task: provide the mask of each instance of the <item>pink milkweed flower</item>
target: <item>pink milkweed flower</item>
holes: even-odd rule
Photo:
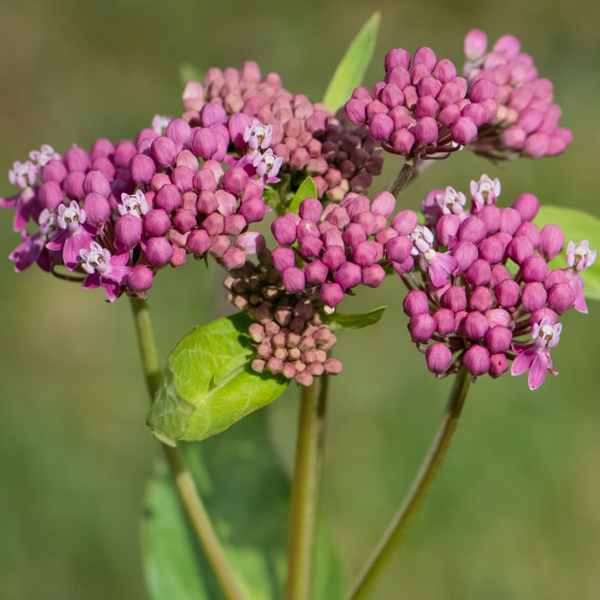
[[[277,176],[282,165],[283,161],[283,157],[277,157],[270,148],[263,153],[257,153],[254,157],[252,164],[255,168],[258,175],[262,177],[266,177],[265,183],[274,183],[278,181]]]
[[[13,230],[16,232],[23,230],[26,226],[30,218],[32,218],[38,206],[36,201],[37,197],[34,191],[31,187],[24,187],[20,193],[10,198],[0,198],[0,207],[7,208],[14,208],[15,212],[13,222]]]
[[[130,214],[139,218],[146,214],[150,209],[144,193],[140,188],[133,195],[122,193],[121,198],[121,202],[118,207],[118,211],[121,216],[128,214]]]
[[[101,286],[103,287],[110,302],[116,300],[119,294],[120,287],[124,279],[128,276],[133,268],[126,266],[129,257],[127,252],[116,253],[113,257],[107,249],[102,247],[96,242],[92,242],[90,246],[89,250],[83,249],[79,250],[79,257],[82,262],[81,267],[88,275],[83,283],[83,287],[90,289],[95,289]]]
[[[22,163],[18,161],[13,162],[13,167],[9,172],[8,178],[11,184],[20,187],[21,189],[25,189],[35,184],[36,178],[39,170],[33,162],[29,161]]]
[[[437,203],[441,210],[442,214],[453,214],[458,215],[462,218],[466,218],[468,215],[464,211],[464,207],[466,203],[466,199],[464,194],[456,190],[449,185],[444,191],[443,195],[437,195],[435,198]]]
[[[265,150],[271,146],[272,135],[273,129],[272,125],[264,125],[254,118],[251,125],[250,125],[245,128],[243,135],[243,139],[252,150]]]
[[[511,370],[512,376],[518,376],[529,370],[528,381],[529,387],[532,391],[540,387],[545,380],[548,371],[555,376],[559,374],[553,368],[552,360],[550,354],[550,349],[556,346],[559,342],[563,324],[557,323],[552,326],[550,317],[546,316],[540,322],[533,325],[531,335],[534,340],[534,344],[526,345],[513,343],[512,347],[516,354]]]
[[[164,136],[168,125],[172,119],[172,117],[164,115],[160,115],[156,114],[153,118],[152,122],[151,127],[158,136]]]
[[[436,252],[433,248],[434,236],[429,228],[422,226],[417,226],[414,230],[408,237],[413,242],[414,246],[411,252],[413,256],[421,255],[426,261],[431,282],[435,288],[439,288],[450,284],[450,275],[458,268],[458,261],[449,253],[444,253]]]
[[[58,226],[58,231],[46,245],[46,248],[52,251],[62,251],[62,255],[63,261],[67,269],[72,270],[76,268],[79,257],[80,250],[85,249],[89,249],[93,240],[92,235],[96,233],[95,229],[85,223],[86,219],[85,211],[79,205],[76,201],[72,201],[68,208],[65,204],[59,205],[56,217],[56,222]]]
[[[497,178],[493,180],[484,173],[477,182],[473,180],[470,183],[470,191],[474,204],[474,212],[478,212],[486,205],[492,205],[496,204],[498,198],[501,190],[501,185],[499,179]]]
[[[583,271],[595,263],[597,253],[596,249],[591,251],[588,240],[584,240],[578,244],[572,241],[568,243],[566,251],[566,259],[569,269],[566,270],[568,278],[568,283],[575,296],[573,307],[579,312],[587,314],[588,310],[585,298],[583,281],[578,272]]]
[[[57,230],[56,214],[45,208],[40,214],[39,219],[40,230],[37,234],[31,235],[24,231],[21,232],[22,243],[10,253],[9,259],[15,263],[15,271],[20,272],[28,268],[36,262],[41,269],[47,271],[51,270],[50,258],[46,246],[47,243]]]
[[[35,150],[31,151],[29,155],[31,160],[40,169],[52,160],[60,160],[61,156],[53,149],[53,147],[47,144],[41,146],[40,150]]]

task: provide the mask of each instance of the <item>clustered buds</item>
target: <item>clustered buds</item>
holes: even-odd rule
[[[342,369],[342,363],[328,354],[337,341],[335,335],[323,321],[313,302],[300,293],[288,293],[283,286],[280,274],[274,266],[269,251],[261,251],[258,255],[259,261],[257,265],[249,261],[239,268],[233,270],[225,280],[229,301],[239,310],[246,310],[255,322],[249,327],[249,333],[256,346],[256,357],[250,366],[257,372],[265,371],[291,379],[304,386],[310,386],[315,378],[324,374],[338,374]]]
[[[350,192],[339,205],[331,204],[324,209],[321,203],[315,198],[307,198],[300,205],[299,214],[289,213],[275,219],[271,227],[273,235],[280,245],[273,252],[274,265],[282,275],[284,287],[290,293],[306,292],[311,295],[318,295],[319,300],[330,309],[336,307],[353,288],[361,284],[376,288],[385,277],[385,270],[381,264],[385,259],[402,261],[409,255],[412,245],[407,242],[403,244],[395,241],[405,226],[401,212],[392,222],[392,227],[388,227],[388,218],[395,208],[395,198],[388,192],[381,192],[371,201],[365,196]]]
[[[553,84],[549,79],[540,78],[532,57],[522,52],[520,41],[512,35],[505,35],[497,40],[491,51],[487,53],[487,36],[483,31],[471,30],[464,40],[464,49],[467,61],[463,71],[469,82],[471,97],[480,89],[496,87],[495,100],[499,108],[492,122],[482,127],[472,146],[477,153],[494,158],[505,158],[516,155],[522,155],[534,158],[559,155],[572,141],[571,130],[557,126],[561,115],[560,105],[553,103]]]
[[[191,123],[197,123],[205,106],[216,112],[221,111],[230,118],[230,129],[235,145],[244,139],[242,132],[255,120],[269,128],[269,139],[275,155],[283,160],[283,172],[292,178],[292,188],[296,187],[307,174],[313,176],[320,197],[338,201],[349,191],[365,191],[371,184],[373,175],[380,175],[383,161],[366,127],[354,127],[341,112],[335,117],[323,103],[312,103],[304,94],[295,95],[282,87],[280,75],[269,72],[263,79],[257,63],[247,61],[242,69],[209,69],[203,83],[193,81],[187,84],[183,96],[185,112],[182,118]]]
[[[182,119],[155,118],[154,128],[142,129],[135,142],[124,140],[115,145],[104,139],[97,140],[89,153],[75,146],[62,157],[47,146],[31,154],[31,161],[15,164],[8,178],[22,189],[15,197],[1,201],[3,206],[15,209],[14,229],[21,232],[22,242],[10,255],[18,272],[36,262],[45,270],[54,272],[59,265],[80,274],[85,288],[104,287],[109,300],[114,301],[122,291],[141,296],[151,287],[156,271],[169,264],[174,267],[184,265],[188,253],[199,259],[210,253],[228,269],[243,265],[248,254],[253,254],[265,244],[261,234],[248,231],[249,225],[262,221],[267,209],[262,197],[265,183],[275,181],[281,162],[264,143],[259,150],[244,142],[245,154],[223,167],[231,141],[228,119],[220,105],[208,105],[202,110],[200,125],[192,127]],[[39,228],[34,234],[24,229],[30,220]]]
[[[474,140],[481,126],[492,121],[496,114],[496,85],[488,81],[475,85],[469,92],[466,79],[457,75],[457,69],[449,59],[438,60],[433,50],[427,47],[420,47],[412,56],[407,50],[396,48],[388,52],[385,58],[385,79],[374,85],[371,91],[364,87],[357,87],[344,107],[348,116],[354,124],[367,124],[372,137],[380,142],[385,150],[397,154],[422,158],[454,151]]]
[[[487,373],[496,378],[508,370],[509,362],[513,360],[512,374],[517,375],[529,370],[529,387],[534,390],[542,384],[548,371],[554,374],[549,350],[559,342],[561,326],[557,323],[559,316],[572,307],[581,312],[586,312],[582,281],[578,272],[592,264],[596,256],[586,240],[580,244],[568,243],[567,269],[550,269],[547,263],[562,251],[564,240],[560,226],[548,224],[540,230],[532,221],[539,209],[539,200],[531,194],[520,194],[511,207],[499,208],[496,203],[500,190],[500,182],[483,175],[480,180],[471,182],[471,211],[465,212],[465,196],[451,187],[430,192],[422,205],[426,226],[417,226],[406,236],[414,243],[415,270],[403,279],[410,290],[403,303],[405,313],[410,317],[408,328],[412,339],[425,353],[429,370],[442,377],[464,365],[475,378]]]

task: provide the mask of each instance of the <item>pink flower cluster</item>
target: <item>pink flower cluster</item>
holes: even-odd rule
[[[271,254],[265,249],[258,253],[258,265],[248,261],[243,267],[233,270],[224,282],[228,292],[228,300],[240,310],[246,310],[255,322],[249,327],[249,333],[256,346],[256,356],[251,365],[253,370],[260,373],[265,371],[294,380],[300,385],[310,386],[315,378],[324,374],[338,374],[342,369],[342,363],[329,355],[337,340],[330,328],[324,323],[314,303],[302,294],[288,294],[283,286],[280,274],[274,267]]]
[[[395,198],[388,192],[381,192],[371,201],[365,196],[350,192],[339,205],[331,204],[324,209],[317,199],[307,198],[300,204],[299,215],[290,212],[274,220],[271,230],[279,245],[273,252],[274,265],[282,275],[285,288],[290,294],[304,292],[310,295],[318,295],[320,301],[330,309],[338,305],[353,288],[361,284],[376,288],[387,275],[381,263],[385,261],[403,261],[409,256],[412,245],[401,236],[406,226],[403,213],[399,213],[392,222],[392,226],[388,226],[388,218],[395,208]]]
[[[561,113],[560,105],[553,103],[553,86],[550,80],[539,77],[532,56],[521,52],[520,40],[510,34],[497,39],[491,51],[487,52],[487,35],[479,30],[471,30],[465,38],[464,49],[467,60],[464,70],[473,94],[476,86],[483,86],[485,81],[495,85],[497,89],[495,96],[498,108],[492,123],[482,128],[472,146],[476,152],[494,158],[503,158],[520,154],[534,158],[559,155],[572,141],[571,130],[558,126]]]
[[[365,127],[355,127],[347,121],[342,112],[335,117],[324,104],[311,102],[304,94],[295,95],[282,87],[280,75],[269,73],[263,79],[257,63],[247,61],[241,70],[230,68],[223,70],[210,68],[203,82],[190,82],[186,85],[183,96],[185,112],[183,118],[192,124],[198,122],[201,111],[206,104],[222,107],[227,115],[234,121],[247,126],[255,119],[270,128],[270,138],[274,154],[284,160],[283,172],[291,178],[291,186],[294,190],[307,174],[314,177],[319,196],[332,200],[340,200],[349,190],[364,191],[371,185],[373,175],[380,175],[383,161]]]
[[[469,92],[466,79],[457,75],[457,69],[449,59],[438,60],[433,50],[427,47],[421,47],[412,55],[406,50],[399,47],[388,52],[385,58],[385,79],[374,85],[371,91],[363,87],[356,88],[345,106],[349,119],[356,124],[368,124],[371,136],[382,143],[385,150],[398,154],[426,158],[430,155],[451,152],[471,142],[477,137],[478,129],[495,117],[497,108],[495,100],[496,86],[489,81],[475,84]]]
[[[410,318],[408,327],[412,340],[425,352],[429,370],[442,377],[464,365],[474,377],[488,373],[495,378],[507,372],[511,359],[513,376],[529,370],[529,387],[533,390],[542,385],[548,371],[554,374],[549,350],[559,342],[561,331],[558,317],[571,307],[586,313],[582,282],[579,273],[594,262],[596,255],[585,241],[580,244],[569,243],[567,253],[568,268],[549,270],[548,262],[561,252],[564,242],[562,230],[556,225],[545,225],[541,231],[532,221],[539,208],[539,200],[531,194],[520,194],[511,207],[503,208],[496,206],[501,184],[483,175],[479,181],[472,181],[470,189],[472,200],[470,212],[465,211],[466,197],[451,187],[430,192],[422,205],[426,225],[416,225],[407,237],[413,244],[414,271],[409,273],[407,268],[400,269],[404,281],[410,290],[403,303],[404,310]]]
[[[58,266],[79,274],[85,288],[104,287],[109,300],[114,301],[120,293],[142,294],[150,288],[157,270],[169,264],[175,267],[184,264],[189,253],[198,258],[210,253],[227,268],[238,267],[265,242],[260,234],[248,231],[248,226],[263,219],[267,208],[262,198],[265,183],[275,181],[281,163],[269,147],[253,148],[252,128],[236,129],[219,105],[206,105],[201,112],[200,125],[192,127],[182,119],[155,121],[156,129],[142,129],[134,143],[125,139],[116,145],[105,139],[96,140],[89,153],[75,146],[62,157],[47,146],[31,154],[31,161],[15,164],[8,178],[22,189],[15,197],[2,200],[2,206],[15,209],[15,229],[21,232],[23,243],[10,254],[18,272],[37,262],[44,269],[55,273]],[[232,137],[245,134],[249,142],[241,141],[244,155],[230,161],[230,168],[223,168]],[[30,219],[36,230],[29,234],[25,228]]]

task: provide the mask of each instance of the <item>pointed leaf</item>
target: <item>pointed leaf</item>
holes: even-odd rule
[[[277,600],[284,596],[288,515],[290,487],[288,479],[281,467],[269,439],[266,411],[259,411],[240,422],[225,433],[198,444],[182,444],[182,450],[231,565],[249,591],[251,600]],[[145,576],[151,600],[225,600],[217,584],[204,554],[189,526],[166,466],[161,461],[147,488],[142,525],[142,540]],[[321,525],[318,537],[315,594],[316,600],[339,600],[342,596],[342,579],[338,559],[326,530]]]
[[[288,381],[281,377],[255,373],[250,367],[254,352],[250,343],[248,328],[252,321],[245,313],[239,313],[231,317],[219,319],[194,330],[180,341],[170,355],[160,388],[150,410],[148,422],[155,436],[165,443],[174,445],[176,440],[199,441],[224,430],[243,417],[275,400],[287,387]]]
[[[376,12],[369,19],[351,43],[336,70],[325,94],[324,102],[331,111],[336,112],[351,96],[354,89],[362,84],[365,73],[374,53],[380,20],[380,13]]]
[[[324,322],[334,331],[349,331],[359,329],[373,325],[380,321],[387,307],[383,306],[366,313],[346,315],[347,314],[340,314],[336,312],[330,315],[324,316]]]
[[[307,198],[317,198],[318,194],[316,186],[312,177],[308,176],[304,180],[299,187],[294,197],[287,210],[290,212],[298,213],[301,202]]]
[[[566,246],[569,241],[580,242],[587,239],[593,249],[600,250],[600,218],[580,210],[563,207],[549,206],[542,206],[534,221],[540,229],[547,224],[556,224],[562,228],[565,238],[565,246],[561,254],[550,263],[551,268],[563,268],[567,267],[565,254]],[[580,274],[584,283],[584,295],[590,299],[600,300],[600,257],[594,264]]]

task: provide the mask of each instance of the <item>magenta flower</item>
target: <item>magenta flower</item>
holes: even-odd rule
[[[151,126],[152,130],[159,136],[164,136],[167,128],[172,119],[172,117],[164,115],[160,115],[156,114],[153,118]]]
[[[486,205],[495,205],[500,194],[501,186],[499,179],[497,178],[493,180],[485,174],[483,174],[478,181],[471,181],[470,186],[470,192],[473,199],[475,209],[474,212],[478,212]]]
[[[140,218],[147,213],[150,209],[144,193],[140,188],[132,195],[125,193],[121,194],[121,202],[118,207],[118,213],[122,216],[129,214]]]
[[[583,281],[579,273],[595,263],[597,253],[596,249],[591,251],[588,240],[584,240],[578,244],[572,241],[568,243],[566,251],[566,258],[569,269],[567,269],[568,283],[575,297],[574,306],[575,310],[584,313],[588,312],[583,289]]]
[[[265,178],[265,183],[274,183],[278,181],[277,176],[284,160],[280,157],[277,157],[270,148],[263,153],[257,153],[252,160],[252,164],[256,170],[256,174]]]
[[[81,267],[88,275],[83,283],[83,287],[90,289],[95,289],[101,286],[103,287],[110,302],[112,302],[117,299],[123,281],[133,269],[125,265],[129,257],[127,252],[121,252],[112,256],[106,248],[102,248],[97,242],[92,242],[90,246],[89,250],[83,249],[79,250],[79,256],[82,262]]]
[[[80,207],[76,201],[72,201],[68,208],[63,204],[59,205],[56,220],[59,230],[52,240],[45,245],[50,251],[62,251],[62,255],[63,261],[68,270],[73,270],[76,268],[80,253],[82,249],[88,250],[93,240],[92,235],[96,233],[93,228],[85,223],[86,218],[85,211]]]
[[[533,325],[531,335],[535,342],[530,345],[525,345],[513,343],[512,347],[516,354],[511,370],[512,376],[518,376],[529,370],[528,381],[529,387],[532,391],[540,387],[545,380],[548,371],[555,376],[559,374],[553,368],[552,360],[550,354],[550,349],[556,346],[559,342],[562,329],[562,325],[558,323],[553,325],[549,316],[544,316],[540,322]]]
[[[264,125],[254,118],[251,125],[250,125],[245,128],[243,135],[243,139],[252,150],[267,150],[271,145],[273,130],[272,125]]]
[[[41,169],[49,162],[52,160],[61,160],[61,155],[54,151],[53,147],[47,144],[41,146],[40,150],[35,150],[31,151],[29,155],[31,160],[35,165]]]
[[[37,177],[38,169],[34,163],[30,161],[23,163],[16,161],[13,163],[13,167],[9,172],[9,179],[10,183],[19,187],[19,188],[24,189],[34,185]]]
[[[29,221],[35,214],[38,209],[37,197],[34,191],[31,187],[24,187],[20,193],[10,198],[0,198],[0,207],[5,208],[14,208],[15,212],[13,222],[13,230],[16,232],[23,230]]]
[[[450,283],[450,277],[458,267],[458,261],[449,253],[443,253],[437,252],[433,249],[434,237],[432,232],[427,227],[421,226],[417,226],[408,238],[413,242],[414,246],[411,252],[413,256],[421,256],[425,259],[431,282],[437,288],[445,286]]]

